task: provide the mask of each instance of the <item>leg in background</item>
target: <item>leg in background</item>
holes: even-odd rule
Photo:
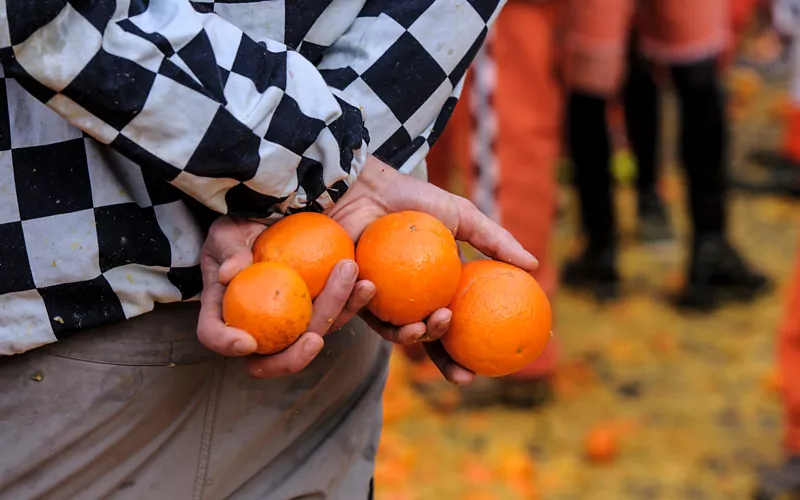
[[[673,65],[672,76],[680,101],[680,155],[689,180],[689,204],[693,225],[692,253],[686,290],[680,299],[681,306],[708,310],[727,299],[750,300],[769,286],[767,278],[752,269],[726,239],[727,184],[725,167],[727,143],[727,132],[724,120],[724,99],[719,79],[717,62],[714,57],[699,62]]]
[[[587,93],[574,89],[569,94],[567,104],[567,132],[573,168],[573,178],[580,206],[581,225],[586,239],[586,246],[582,254],[575,260],[567,263],[562,276],[564,283],[571,286],[590,288],[599,300],[613,298],[617,292],[618,277],[615,269],[616,245],[616,234],[610,163],[611,150],[606,115],[607,98],[599,95]]]
[[[568,89],[566,117],[567,136],[573,169],[573,178],[579,200],[581,224],[587,242],[581,255],[566,264],[561,279],[567,285],[589,290],[600,301],[616,296],[619,279],[615,268],[616,246],[615,222],[610,165],[611,148],[607,118],[608,101],[617,93],[623,78],[625,57],[625,45],[635,2],[628,0],[573,0],[566,3],[567,7],[564,74]]]
[[[661,129],[661,106],[659,89],[653,73],[653,67],[640,56],[636,47],[636,37],[632,36],[629,45],[627,78],[623,87],[623,96],[627,135],[636,160],[637,168],[637,177],[636,186],[638,198],[639,229],[638,236],[643,242],[653,242],[670,241],[675,237],[663,201],[658,190]]]
[[[709,311],[726,300],[750,300],[769,286],[767,278],[752,269],[728,241],[726,233],[727,203],[727,159],[728,133],[725,121],[725,98],[721,84],[719,57],[728,48],[730,39],[729,0],[709,0],[699,3],[688,0],[662,0],[643,3],[639,19],[642,55],[649,60],[669,66],[673,82],[678,95],[680,118],[680,157],[689,181],[689,208],[693,225],[690,262],[686,286],[678,301],[680,306]]]
[[[691,64],[677,65],[672,68],[673,80],[679,97],[680,113],[680,156],[689,178],[689,206],[693,221],[695,239],[711,235],[723,235],[726,228],[726,209],[725,151],[727,147],[727,134],[722,90],[717,74],[717,64],[714,58]]]

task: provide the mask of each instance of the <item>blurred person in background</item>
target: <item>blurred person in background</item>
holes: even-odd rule
[[[778,374],[778,385],[781,391],[784,414],[784,441],[783,445],[785,460],[780,466],[762,471],[756,495],[756,500],[776,500],[788,493],[800,494],[800,383],[800,310],[800,247],[795,256],[795,268],[790,284],[790,289],[783,317],[778,330],[777,352]]]
[[[768,287],[768,279],[752,268],[727,239],[725,170],[727,141],[724,102],[717,61],[727,48],[730,34],[728,0],[711,0],[699,3],[686,0],[569,0],[566,31],[565,77],[568,86],[567,113],[568,138],[586,243],[581,255],[566,264],[562,276],[564,284],[591,291],[599,301],[617,297],[620,280],[616,269],[617,239],[611,186],[610,157],[606,111],[608,101],[619,92],[625,70],[626,37],[635,22],[639,52],[645,60],[667,66],[678,95],[680,110],[680,158],[688,177],[690,210],[693,230],[686,284],[678,299],[679,306],[708,311],[728,299],[749,300]]]
[[[636,182],[638,226],[637,238],[644,243],[656,243],[672,241],[676,237],[669,218],[669,211],[658,189],[660,171],[661,131],[662,122],[661,103],[661,89],[667,83],[662,72],[640,54],[637,34],[634,26],[628,40],[627,70],[622,88],[621,108],[624,119],[624,130],[636,164]],[[730,23],[733,39],[724,58],[725,65],[731,61],[753,16],[758,0],[730,0]]]
[[[785,461],[781,466],[763,471],[760,478],[759,488],[755,497],[759,500],[775,500],[788,493],[800,494],[800,383],[800,300],[800,247],[795,256],[795,267],[783,318],[779,326],[777,347],[778,377],[784,409],[784,423],[785,427],[784,444]],[[793,107],[784,134],[784,145],[783,156],[787,164],[787,171],[793,172],[795,183],[800,165],[800,54],[797,49],[800,42],[800,0],[775,0],[773,18],[778,29],[793,38],[793,62],[790,92]],[[790,184],[792,176],[788,174],[785,180],[789,188],[798,186]]]
[[[790,40],[791,69],[788,108],[785,112],[781,143],[777,152],[773,150],[755,150],[752,157],[755,163],[764,169],[763,175],[758,179],[737,179],[737,184],[753,191],[800,197],[800,2],[793,0],[774,0],[772,20],[776,30]]]
[[[558,277],[550,246],[556,210],[557,185],[555,172],[561,152],[562,109],[563,95],[557,71],[558,48],[556,34],[563,3],[559,0],[510,0],[498,18],[494,28],[469,71],[461,100],[447,129],[428,157],[429,180],[447,190],[456,168],[464,182],[465,192],[481,211],[510,231],[541,262],[534,275],[552,301],[558,284]],[[554,336],[538,361],[517,373],[499,380],[482,379],[462,390],[462,401],[468,405],[485,405],[500,400],[506,404],[518,407],[531,407],[545,401],[550,394],[549,381],[557,366],[559,348]],[[418,359],[421,350],[410,349],[409,354]]]

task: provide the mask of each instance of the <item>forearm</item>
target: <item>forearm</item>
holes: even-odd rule
[[[115,0],[98,0],[83,3],[80,13],[69,4],[49,10],[26,0],[6,0],[7,27],[0,27],[0,39],[6,76],[16,78],[30,92],[91,136],[125,154],[143,169],[177,187],[218,212],[257,218],[310,205],[331,206],[356,178],[366,159],[363,116],[357,106],[336,97],[312,64],[280,43],[258,44],[219,16],[198,14],[187,0],[168,1],[140,16]]]

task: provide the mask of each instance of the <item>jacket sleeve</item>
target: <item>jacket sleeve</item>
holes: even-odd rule
[[[39,99],[95,139],[114,148],[157,177],[162,178],[217,212],[255,218],[310,207],[323,210],[334,203],[355,180],[367,157],[365,121],[357,104],[326,84],[316,68],[301,55],[274,41],[256,43],[239,29],[215,14],[202,14],[195,11],[188,0],[163,0],[159,2],[112,0],[34,2],[29,0],[6,0],[0,4],[0,57],[7,77],[13,77]]]

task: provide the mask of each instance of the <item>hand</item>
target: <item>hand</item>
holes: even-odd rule
[[[427,213],[437,218],[450,228],[457,239],[467,242],[487,256],[509,263],[528,271],[533,271],[538,265],[537,260],[521,246],[510,233],[484,215],[469,201],[416,178],[401,174],[391,167],[370,156],[357,181],[327,213],[346,229],[356,242],[367,226],[376,219],[387,214],[407,210],[413,210]],[[429,356],[448,380],[457,384],[465,384],[472,381],[474,374],[455,363],[448,355],[438,340],[446,333],[452,314],[448,309],[438,309],[426,321],[398,327],[383,322],[367,311],[361,313],[365,321],[383,337],[392,342],[404,344],[423,340]]]
[[[308,329],[292,346],[279,353],[267,356],[255,355],[256,341],[251,335],[242,330],[225,325],[222,318],[222,301],[226,287],[235,275],[253,262],[252,246],[258,236],[266,229],[264,225],[244,219],[221,217],[213,223],[202,249],[201,264],[204,284],[198,326],[198,338],[202,344],[211,350],[226,356],[237,357],[246,356],[245,361],[249,373],[256,378],[270,378],[293,374],[303,370],[316,356],[324,345],[323,335],[338,329],[355,316],[374,296],[375,285],[367,281],[357,282],[358,270],[356,263],[348,260],[341,261],[335,267],[324,289],[314,302],[312,316]]]

